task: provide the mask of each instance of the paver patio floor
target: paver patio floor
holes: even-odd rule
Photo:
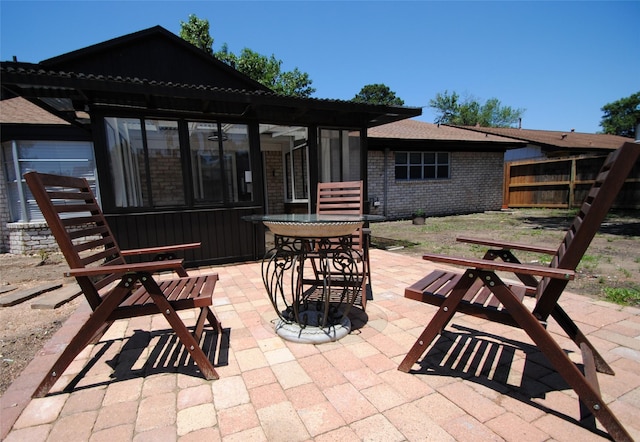
[[[374,301],[368,302],[366,316],[354,315],[355,330],[338,342],[316,345],[294,343],[282,340],[272,330],[276,315],[266,295],[258,262],[214,267],[221,277],[214,295],[214,308],[226,332],[218,342],[211,332],[205,339],[214,351],[220,380],[207,382],[199,374],[161,315],[115,322],[97,344],[84,349],[46,398],[28,399],[47,367],[86,317],[89,307],[80,307],[1,398],[2,437],[8,441],[190,441],[358,441],[362,440],[401,441],[445,440],[570,441],[604,440],[605,433],[592,432],[578,425],[579,407],[575,393],[564,383],[521,330],[458,314],[410,375],[396,368],[436,308],[403,298],[404,288],[433,269],[435,265],[415,257],[373,249],[371,256]],[[617,376],[598,376],[605,400],[635,439],[640,438],[640,310],[597,301],[568,292],[563,295],[562,304],[615,370]],[[548,328],[571,355],[580,353],[552,321]],[[180,314],[187,323],[195,321],[195,312]]]

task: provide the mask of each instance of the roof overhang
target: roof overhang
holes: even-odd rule
[[[11,62],[1,62],[0,67],[3,88],[16,95],[24,97],[69,121],[78,124],[78,112],[91,112],[97,109],[150,110],[156,113],[179,114],[185,115],[193,114],[199,118],[241,117],[266,122],[295,125],[326,125],[344,127],[372,127],[421,115],[421,108],[385,106],[356,103],[348,101],[290,97],[263,91],[236,90],[203,85],[179,84],[126,77],[117,77],[46,70],[39,65]]]

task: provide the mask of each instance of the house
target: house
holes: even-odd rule
[[[200,250],[186,252],[187,265],[213,264],[259,258],[264,254],[264,229],[241,219],[245,215],[303,210],[315,207],[315,188],[318,181],[367,180],[367,128],[420,115],[420,108],[370,105],[337,100],[295,98],[277,94],[158,26],[35,63],[8,61],[0,63],[2,82],[2,114],[11,113],[12,98],[22,97],[58,118],[49,128],[69,132],[69,138],[53,131],[49,139],[21,120],[2,122],[2,165],[0,214],[9,221],[1,233],[5,250],[16,246],[7,236],[18,238],[20,243],[40,243],[42,220],[20,176],[29,169],[86,176],[94,187],[114,233],[123,249],[202,241]],[[39,114],[33,113],[27,119],[37,120]],[[17,123],[14,132],[5,129]]]
[[[371,213],[384,215],[391,219],[407,218],[418,209],[423,209],[428,216],[470,213],[501,209],[502,203],[505,152],[509,150],[524,147],[526,142],[498,135],[480,133],[459,128],[408,119],[374,127],[368,130],[368,193]]]
[[[505,156],[505,161],[512,161],[539,158],[552,158],[585,155],[606,155],[612,150],[616,149],[626,142],[633,141],[633,139],[616,135],[581,133],[573,131],[551,131],[514,128],[502,128],[467,126],[451,126],[458,128],[493,135],[497,135],[527,142],[526,146],[508,151]]]

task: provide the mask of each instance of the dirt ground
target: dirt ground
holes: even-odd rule
[[[75,310],[81,299],[78,298],[56,309],[48,310],[32,309],[31,305],[37,298],[9,307],[0,308],[0,394],[2,394],[11,383],[50,337]],[[18,290],[32,287],[51,282],[65,282],[63,275],[64,270],[68,268],[61,254],[50,254],[42,265],[42,260],[40,256],[23,256],[8,254],[0,254],[0,289],[7,286],[13,286]]]
[[[484,247],[456,242],[456,236],[467,236],[557,247],[574,216],[574,212],[563,210],[522,210],[456,216],[428,218],[424,225],[413,225],[411,220],[372,224],[372,241],[375,246],[400,253],[418,256],[425,252],[472,257],[482,257]],[[633,287],[640,291],[640,212],[609,215],[578,268],[578,277],[569,284],[569,291],[593,297],[601,297],[605,287]],[[1,395],[47,340],[84,299],[80,297],[54,310],[31,309],[32,300],[10,307],[0,308],[0,393]],[[9,285],[22,289],[50,282],[70,282],[62,276],[67,267],[61,254],[49,254],[43,262],[42,256],[22,256],[0,253],[0,288]],[[522,262],[545,263],[543,255],[516,253]]]
[[[558,248],[576,214],[575,210],[518,209],[467,215],[428,218],[423,225],[413,225],[411,221],[397,221],[371,225],[373,244],[383,248],[403,247],[396,252],[419,256],[426,252],[457,256],[481,258],[488,247],[455,241],[458,236],[496,240],[514,243],[527,244]],[[610,212],[589,247],[578,266],[576,279],[570,282],[568,288],[572,292],[598,298],[602,298],[605,288],[628,288],[640,290],[640,211],[622,213]],[[513,251],[522,263],[549,264],[549,256],[538,254]]]

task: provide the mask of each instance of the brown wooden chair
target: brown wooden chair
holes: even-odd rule
[[[468,267],[464,274],[437,270],[405,289],[405,297],[438,306],[438,310],[399,366],[399,370],[408,372],[452,318],[456,311],[523,329],[564,379],[576,392],[582,404],[581,413],[584,422],[597,418],[615,440],[632,440],[604,401],[600,392],[596,372],[615,373],[558,303],[562,293],[569,281],[574,278],[574,272],[640,154],[640,144],[626,143],[608,156],[579,212],[558,249],[552,249],[465,238],[460,238],[461,241],[498,248],[487,251],[483,259],[471,259],[425,254],[423,258],[430,261]],[[582,351],[584,374],[571,360],[546,329],[546,321],[550,315]],[[548,267],[521,264],[510,250],[523,250],[554,255]],[[497,275],[498,271],[514,273],[525,285],[506,283]],[[535,306],[530,310],[522,301],[527,294],[535,297]]]
[[[346,182],[336,182],[318,183],[316,213],[319,214],[330,214],[359,215],[364,213],[364,200],[363,181],[350,181]],[[364,277],[362,281],[362,291],[356,300],[362,307],[365,311],[368,293],[367,286],[371,291],[370,264],[369,253],[370,233],[369,229],[365,227],[356,230],[352,236],[352,247],[358,254],[362,262],[362,273]]]
[[[214,273],[189,278],[180,259],[163,259],[179,250],[199,247],[199,242],[184,245],[121,251],[88,184],[86,179],[28,172],[24,177],[70,268],[66,275],[75,277],[93,311],[89,318],[63,351],[35,392],[34,397],[44,397],[76,356],[90,343],[99,339],[113,322],[118,319],[162,313],[206,379],[217,379],[218,375],[211,362],[199,345],[205,323],[209,323],[220,337],[221,325],[211,310],[212,298],[218,276]],[[200,308],[193,334],[190,333],[176,312],[180,310]],[[158,261],[128,264],[123,257],[150,253],[161,254]],[[155,280],[152,273],[171,271],[178,274],[177,278]]]

